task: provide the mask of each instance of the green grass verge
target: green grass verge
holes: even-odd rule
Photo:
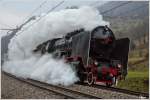
[[[144,92],[148,92],[149,90],[149,75],[148,71],[142,72],[133,71],[129,71],[127,76],[126,79],[127,80],[123,80],[119,81],[117,87],[120,88],[127,89],[135,91]]]
[[[146,58],[147,56],[146,56],[148,53],[149,52],[147,47],[146,47],[142,49],[139,48],[131,51],[129,53],[128,66],[129,64],[128,69],[128,74],[125,80],[122,80],[118,82],[118,86],[116,87],[120,88],[127,89],[135,91],[144,92],[149,92],[149,62],[148,57],[147,60],[144,61],[136,64],[135,63],[140,61]]]

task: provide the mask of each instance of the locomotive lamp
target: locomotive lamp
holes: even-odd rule
[[[118,68],[121,68],[122,67],[121,64],[118,64]]]
[[[93,63],[96,65],[98,65],[98,62],[96,61]]]

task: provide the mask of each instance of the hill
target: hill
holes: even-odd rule
[[[109,21],[110,22],[110,26],[111,28],[114,32],[117,38],[125,37],[129,37],[131,41],[131,49],[135,47],[136,46],[143,44],[148,44],[149,26],[149,5],[148,1],[116,1],[112,1],[107,3],[99,7],[96,7],[99,9],[100,13],[106,12],[108,12],[103,14],[105,20]],[[122,5],[124,6],[119,6]],[[114,10],[109,10],[112,9]]]

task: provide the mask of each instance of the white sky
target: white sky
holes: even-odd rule
[[[36,8],[42,3],[45,1],[48,1],[41,7],[42,8],[35,12],[34,15],[40,15],[40,13],[42,13],[46,12],[63,0],[0,0],[0,29],[7,28],[17,28],[15,27],[21,25],[26,18],[28,18],[28,17],[31,13]],[[97,6],[105,3],[109,1],[110,0],[65,0],[65,2],[60,6],[56,9],[54,10],[58,10],[66,8],[68,6],[74,6],[79,5],[77,6],[88,5]],[[5,32],[0,30],[0,34],[4,33]]]
[[[47,12],[50,9],[54,6],[58,4],[58,3],[62,1],[63,0],[0,0],[0,29],[3,28],[12,28],[10,27],[15,28],[17,26],[18,26],[23,23],[24,19],[28,17],[32,11],[36,8],[42,3],[45,1],[48,1],[40,8],[42,9],[40,9],[33,14],[38,15],[41,13]],[[106,2],[107,1],[90,0],[65,0],[65,2],[60,6],[56,9],[54,10],[58,10],[66,8],[67,6],[76,5],[74,6],[78,5],[82,6],[83,5],[92,5],[97,6],[95,5],[100,5]]]

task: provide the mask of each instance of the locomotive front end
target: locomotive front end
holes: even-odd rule
[[[121,59],[117,59],[112,56],[115,48],[116,48],[116,40],[114,35],[112,31],[106,26],[99,26],[95,28],[91,33],[90,51],[89,54],[89,65],[93,66],[92,67],[92,70],[93,76],[95,80],[95,82],[102,82],[106,84],[108,86],[110,86],[114,84],[117,84],[117,80],[121,78],[123,68],[122,67],[123,65]],[[87,82],[90,84],[92,84],[92,82]]]

